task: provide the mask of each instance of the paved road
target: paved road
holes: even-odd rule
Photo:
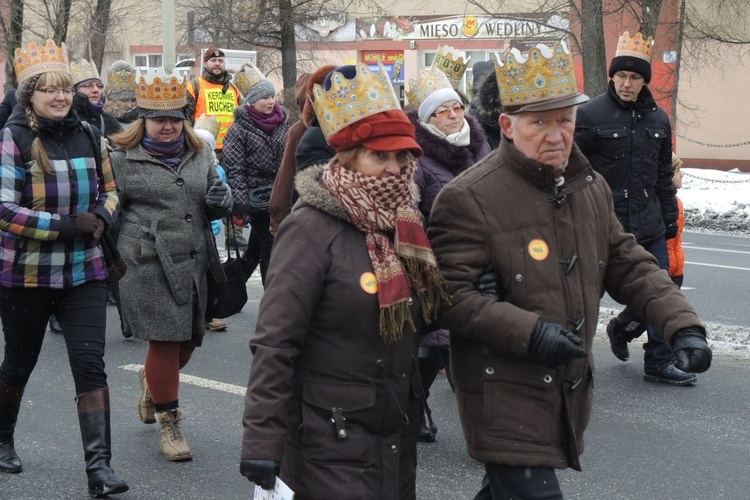
[[[585,472],[564,471],[559,475],[568,500],[646,500],[684,498],[749,499],[750,428],[748,424],[750,367],[746,359],[720,356],[709,373],[702,375],[696,388],[674,388],[647,384],[641,380],[641,364],[634,355],[629,363],[622,363],[611,356],[602,334],[596,346],[596,407],[587,436],[587,450],[582,461]],[[131,484],[131,491],[118,497],[124,500],[147,499],[246,499],[252,496],[249,483],[237,473],[241,431],[242,394],[251,361],[247,344],[254,325],[261,288],[257,277],[250,278],[251,301],[240,314],[232,318],[227,333],[210,333],[184,372],[190,378],[181,386],[181,402],[186,415],[185,430],[195,458],[189,463],[169,463],[158,453],[158,428],[140,423],[134,407],[140,391],[135,370],[144,360],[146,344],[120,338],[115,309],[109,307],[109,328],[106,360],[112,394],[114,454],[113,467]],[[38,367],[27,387],[16,436],[17,448],[26,469],[21,475],[0,475],[0,500],[78,499],[87,497],[72,383],[62,338],[49,333]],[[430,398],[439,432],[436,443],[419,445],[418,498],[428,500],[469,499],[478,488],[482,469],[466,456],[452,394],[445,379],[438,380]],[[340,499],[347,498],[343,488]]]

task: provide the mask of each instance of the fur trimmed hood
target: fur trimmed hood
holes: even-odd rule
[[[462,171],[472,165],[483,156],[483,151],[487,146],[487,138],[482,127],[475,117],[466,114],[465,118],[470,128],[470,144],[466,146],[456,146],[426,129],[420,124],[416,111],[412,110],[406,113],[415,128],[416,141],[423,149],[424,155],[441,164],[455,173]]]
[[[340,201],[333,196],[324,185],[322,181],[322,175],[325,168],[326,164],[319,164],[310,167],[298,173],[295,178],[295,186],[301,200],[311,206],[339,219],[350,221],[349,215]]]

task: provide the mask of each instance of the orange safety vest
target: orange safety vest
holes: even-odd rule
[[[679,213],[677,222],[678,228],[677,234],[675,238],[667,240],[667,246],[669,257],[669,272],[670,276],[680,276],[684,274],[684,263],[685,259],[684,254],[684,250],[682,246],[682,234],[684,227],[684,212],[681,200],[677,197],[678,209]]]
[[[215,116],[220,126],[219,134],[216,139],[216,150],[222,150],[224,137],[234,120],[234,109],[238,106],[240,93],[238,89],[231,82],[228,87],[226,93],[222,92],[223,84],[216,84],[209,82],[202,77],[198,79],[199,95],[197,97],[193,88],[192,81],[188,83],[187,91],[196,99],[196,105],[194,117],[197,118],[204,114],[208,116]]]

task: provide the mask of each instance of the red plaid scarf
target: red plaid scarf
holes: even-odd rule
[[[336,160],[328,164],[323,173],[323,181],[327,189],[342,203],[354,225],[366,235],[366,244],[378,285],[377,292],[380,310],[380,332],[386,343],[400,340],[406,325],[416,330],[409,309],[409,303],[412,289],[416,291],[420,301],[423,317],[428,324],[436,318],[441,298],[447,297],[438,267],[422,224],[422,217],[418,210],[413,184],[414,162],[398,176],[379,178],[360,174],[342,167]]]

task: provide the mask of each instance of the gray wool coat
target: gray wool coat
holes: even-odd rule
[[[120,195],[123,221],[117,247],[129,269],[120,282],[124,328],[131,331],[134,337],[142,340],[175,341],[193,340],[194,345],[199,345],[205,332],[204,318],[207,288],[206,273],[211,269],[217,281],[224,278],[209,221],[225,215],[222,211],[205,205],[205,195],[208,188],[219,176],[214,166],[208,146],[198,153],[188,152],[176,171],[149,154],[139,145],[131,150],[116,150],[111,156]]]

